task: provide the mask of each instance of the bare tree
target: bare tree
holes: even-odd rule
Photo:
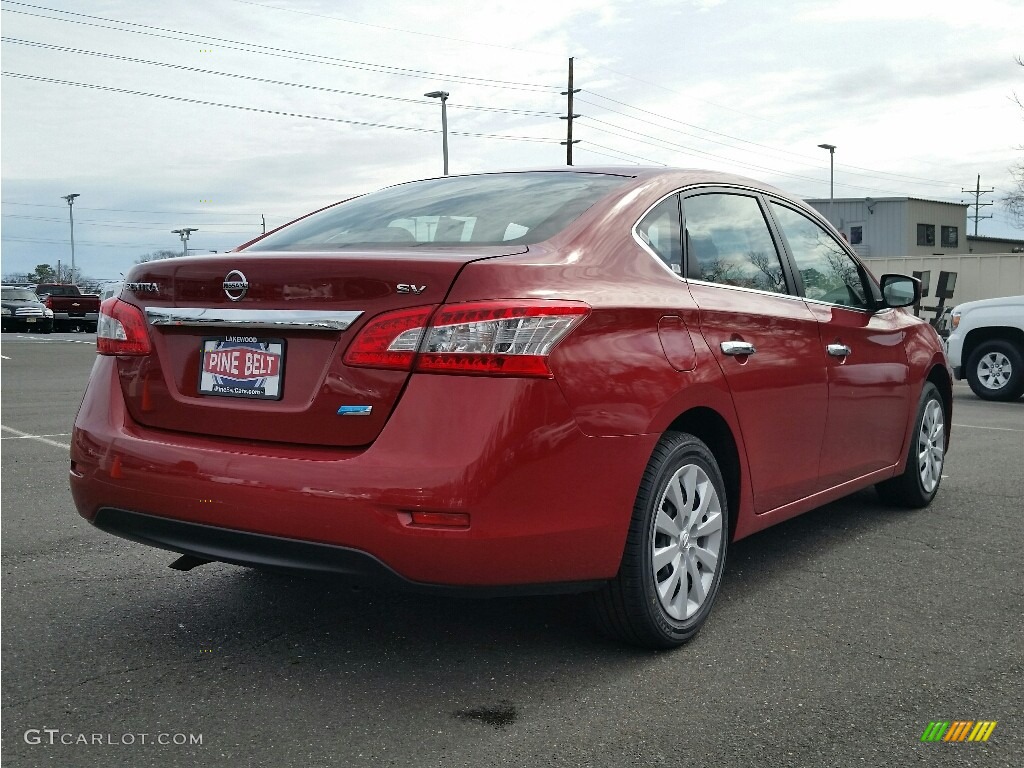
[[[1008,169],[1013,180],[1013,188],[1000,199],[1002,203],[1017,227],[1024,228],[1024,161],[1018,161]],[[1017,104],[1024,110],[1024,106],[1019,95],[1015,94],[1014,98]],[[1017,56],[1016,61],[1019,66],[1024,67],[1024,58]]]
[[[142,255],[136,259],[136,263],[145,263],[150,261],[164,259],[180,257],[182,255],[180,251],[163,249]]]
[[[1010,167],[1009,171],[1013,180],[1014,188],[1002,198],[1002,203],[1018,227],[1024,228],[1024,161],[1021,161]]]
[[[747,255],[748,260],[764,275],[765,281],[753,280],[755,287],[782,293],[786,292],[785,278],[777,257],[773,258],[763,251],[750,251]],[[757,282],[763,282],[767,285],[758,285]]]

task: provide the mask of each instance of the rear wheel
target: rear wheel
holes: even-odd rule
[[[1017,399],[1024,391],[1024,361],[1020,350],[1008,341],[995,340],[982,343],[970,357],[966,372],[968,383],[976,395],[982,399],[1001,401]]]
[[[913,434],[908,452],[906,467],[901,475],[876,485],[876,489],[884,502],[910,508],[919,508],[927,506],[935,496],[941,481],[946,441],[945,412],[940,394],[934,384],[927,382],[922,391]]]
[[[714,456],[703,442],[691,434],[669,432],[659,442],[646,469],[636,499],[620,570],[615,579],[592,597],[598,623],[608,633],[627,642],[652,648],[671,648],[691,640],[708,617],[719,588],[729,539],[728,508],[723,479]]]

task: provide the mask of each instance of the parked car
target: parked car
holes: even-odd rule
[[[967,302],[956,306],[951,313],[951,331],[946,342],[947,353],[956,379],[966,379],[973,392],[982,399],[1002,401],[1019,399],[1024,393],[1024,295]]]
[[[46,334],[51,333],[53,325],[53,313],[41,302],[33,291],[27,288],[2,286],[0,293],[2,297],[2,331],[34,331]]]
[[[99,314],[100,299],[98,295],[82,293],[77,285],[45,283],[37,285],[35,291],[37,295],[53,313],[54,327],[58,330],[82,330],[95,333]]]
[[[120,296],[103,302],[98,335],[99,355],[72,436],[70,485],[80,514],[104,531],[179,553],[179,570],[214,561],[266,568],[346,574],[414,589],[520,592],[587,591],[601,627],[630,643],[665,648],[688,641],[706,620],[720,587],[729,542],[873,484],[887,503],[923,508],[939,489],[952,408],[950,372],[935,329],[903,309],[919,297],[918,281],[886,274],[876,282],[829,223],[800,201],[749,179],[710,172],[615,168],[466,175],[401,184],[316,212],[225,255],[148,262],[133,267]]]

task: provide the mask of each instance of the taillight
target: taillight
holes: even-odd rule
[[[405,370],[410,370],[427,321],[435,307],[428,306],[385,313],[371,320],[361,331],[349,348],[344,358],[345,363],[353,366]]]
[[[97,350],[100,355],[148,355],[152,350],[145,317],[140,309],[115,297],[111,297],[101,303],[97,327]]]
[[[424,307],[384,314],[370,322],[356,338],[345,357],[346,364],[370,367],[382,367],[431,373],[551,377],[547,359],[553,347],[571,331],[590,311],[589,306],[579,302],[527,300],[507,300],[444,305],[437,310],[427,326],[433,307]]]

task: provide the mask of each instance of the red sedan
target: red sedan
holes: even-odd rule
[[[566,169],[447,177],[398,185],[312,213],[227,255],[153,261],[133,267],[120,296],[103,302],[98,335],[98,359],[75,424],[70,484],[80,513],[104,531],[182,554],[174,565],[182,570],[211,560],[267,568],[346,574],[418,590],[591,591],[596,614],[607,630],[633,643],[665,648],[687,641],[706,620],[719,588],[729,542],[873,484],[886,502],[917,507],[929,504],[939,488],[951,414],[951,376],[936,332],[906,310],[920,295],[914,278],[886,274],[877,282],[825,220],[801,202],[749,179],[702,171]]]

